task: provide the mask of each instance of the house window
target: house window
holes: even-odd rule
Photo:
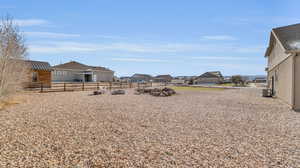
[[[36,72],[32,72],[32,82],[37,82],[38,80],[38,73]]]

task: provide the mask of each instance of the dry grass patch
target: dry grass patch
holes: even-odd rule
[[[25,101],[20,97],[18,96],[13,96],[15,97],[5,98],[7,99],[3,99],[1,100],[0,98],[0,110],[2,110],[10,106],[22,103],[23,102]]]

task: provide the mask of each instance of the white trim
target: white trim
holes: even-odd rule
[[[268,71],[269,72],[273,70],[275,68],[281,64],[291,56],[295,55],[291,53],[286,56],[288,57],[286,57],[280,61],[280,62],[276,64],[271,67],[267,67],[269,68]],[[268,59],[269,59],[269,58],[268,57]]]

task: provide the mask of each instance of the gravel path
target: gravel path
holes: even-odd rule
[[[235,90],[213,91],[200,91],[196,92],[182,91],[177,95],[170,97],[154,97],[147,95],[134,95],[132,89],[125,95],[114,96],[110,95],[88,96],[89,92],[48,93],[42,94],[33,93],[24,95],[27,101],[21,104],[10,107],[0,112],[0,167],[110,167],[292,167],[300,167],[300,114],[289,110],[287,106],[276,99],[261,98],[259,90],[253,89],[237,89]]]

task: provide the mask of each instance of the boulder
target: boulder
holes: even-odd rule
[[[113,95],[124,95],[125,94],[125,90],[114,90],[110,93]]]
[[[105,91],[103,90],[96,90],[98,91],[94,91],[93,94],[94,95],[101,95],[105,93]]]

